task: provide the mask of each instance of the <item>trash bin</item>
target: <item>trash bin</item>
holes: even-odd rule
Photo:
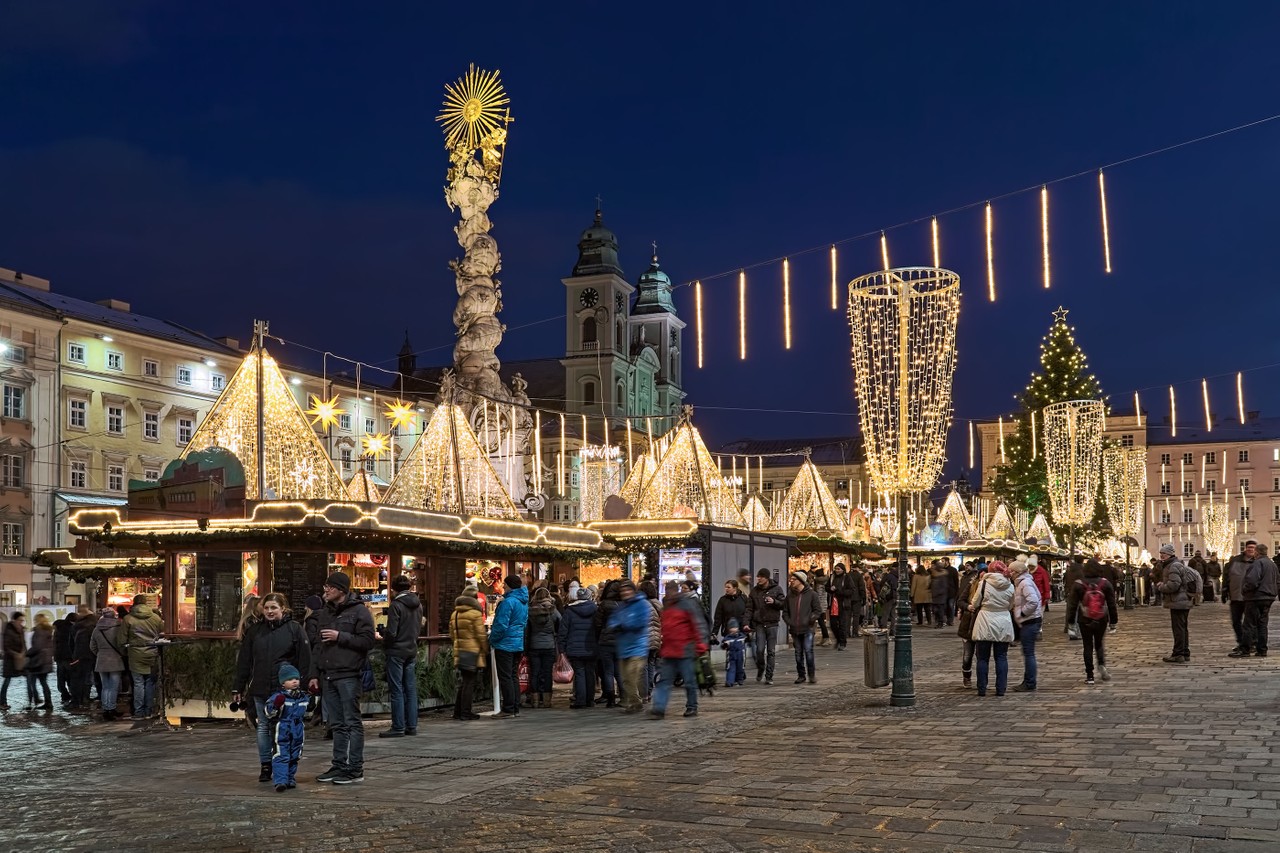
[[[889,636],[886,630],[864,629],[863,633],[864,659],[864,675],[865,685],[869,687],[882,687],[890,685],[889,656]]]

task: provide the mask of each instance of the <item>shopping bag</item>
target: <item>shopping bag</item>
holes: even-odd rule
[[[572,666],[568,658],[564,653],[560,653],[557,658],[553,671],[552,678],[553,682],[559,684],[569,684],[573,682],[574,674]]]
[[[518,665],[518,676],[520,693],[523,694],[527,693],[529,689],[529,668],[527,656],[522,655]]]

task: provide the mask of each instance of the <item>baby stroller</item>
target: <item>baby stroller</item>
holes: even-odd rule
[[[698,657],[695,661],[695,670],[700,695],[714,696],[716,684],[716,676],[709,652]]]

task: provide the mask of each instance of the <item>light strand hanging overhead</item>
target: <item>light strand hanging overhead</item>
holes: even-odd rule
[[[940,257],[939,226],[938,219],[935,215],[931,221],[933,260],[935,268],[941,268]]]
[[[1099,168],[1098,175],[1101,215],[1101,221],[1104,253],[1105,271],[1108,275],[1112,272],[1108,214],[1105,181],[1103,170]]]
[[[746,317],[746,281],[745,270],[740,270],[739,275],[739,338],[740,360],[746,360],[747,344]]]
[[[1049,238],[1049,199],[1047,185],[1041,187],[1042,238],[1043,272],[1043,284],[1045,289],[1050,289],[1050,261]]]
[[[1170,411],[1170,420],[1171,436],[1176,437],[1177,432],[1176,405],[1175,390],[1173,385],[1169,385]]]
[[[1006,464],[1007,460],[1005,450],[1005,442],[1003,418],[1001,415],[998,419],[999,435],[999,446],[1002,464]]]
[[[985,231],[988,289],[989,302],[995,302],[995,285],[993,243],[993,214],[991,202],[987,202],[985,209]]]
[[[1034,460],[1038,458],[1036,433],[1036,414],[1034,410],[1030,414],[1030,429],[1032,453],[1032,459]]]
[[[830,277],[831,299],[831,310],[838,310],[838,286],[837,263],[837,249],[835,244],[830,245]]]
[[[784,337],[785,349],[790,350],[792,346],[791,315],[790,274],[790,268],[789,259],[783,258],[783,281]]]
[[[880,237],[880,245],[883,268],[883,270],[888,271],[890,267],[887,242],[887,237],[884,231],[882,231]]]
[[[1135,391],[1134,396],[1135,412],[1137,419],[1137,426],[1142,427],[1142,412],[1140,403],[1139,392]]]
[[[968,456],[969,464],[968,466],[971,471],[975,466],[975,452],[974,429],[973,420],[968,421],[969,452]]]
[[[704,365],[703,320],[702,291],[702,286],[700,281],[695,281],[695,317],[697,348],[697,365],[700,370]]]
[[[1239,421],[1241,425],[1245,424],[1245,410],[1243,398],[1242,372],[1237,372],[1236,380],[1237,398],[1237,402]]]
[[[1207,379],[1202,379],[1202,391],[1204,407],[1204,411],[1206,420],[1206,432],[1212,432],[1212,421],[1208,388]]]

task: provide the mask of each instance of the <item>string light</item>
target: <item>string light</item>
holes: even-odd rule
[[[755,531],[773,529],[771,516],[758,495],[753,494],[748,499],[743,509],[743,513],[746,524],[748,530]]]
[[[1176,402],[1174,386],[1169,386],[1171,436],[1176,436],[1176,431],[1177,427],[1176,420]]]
[[[534,494],[542,494],[542,470],[541,427],[541,411],[535,409],[534,416]]]
[[[831,301],[831,310],[838,310],[838,288],[837,265],[837,252],[836,245],[832,244],[830,248],[830,279]]]
[[[746,523],[732,490],[725,491],[716,474],[716,466],[699,433],[686,419],[676,429],[652,476],[644,484],[634,504],[632,516],[636,518],[675,518],[691,510],[700,521],[744,528]]]
[[[1034,410],[1030,414],[1030,426],[1032,453],[1032,460],[1038,459],[1036,433],[1036,414]]]
[[[1049,201],[1047,185],[1042,185],[1041,194],[1042,235],[1043,273],[1044,289],[1050,289],[1050,262],[1049,239]]]
[[[789,259],[783,258],[784,312],[784,327],[785,349],[790,350],[792,345],[791,324],[790,272],[789,267]]]
[[[975,466],[975,441],[973,420],[968,421],[968,435],[969,441],[968,466],[971,471]]]
[[[1007,460],[1005,450],[1005,443],[1003,418],[1001,415],[998,420],[999,432],[999,446],[1002,464],[1006,464]]]
[[[631,418],[625,420],[626,429],[627,451],[627,462],[628,472],[633,468],[634,461]]]
[[[1245,424],[1245,413],[1243,397],[1242,372],[1238,372],[1236,378],[1237,400],[1239,420],[1241,425]]]
[[[934,267],[941,268],[940,257],[939,228],[938,219],[935,215],[931,221],[932,243]]]
[[[1206,433],[1211,432],[1212,428],[1212,421],[1211,417],[1209,395],[1207,385],[1207,379],[1202,379],[1202,391],[1206,421]]]
[[[844,515],[818,469],[810,459],[806,458],[783,499],[779,504],[775,512],[772,529],[783,531],[809,531],[828,530],[844,532]]]
[[[987,270],[989,302],[995,302],[995,295],[994,259],[993,248],[993,212],[991,203],[987,202],[985,208],[985,225]]]
[[[1098,177],[1100,198],[1101,220],[1103,239],[1105,270],[1108,274],[1112,272],[1107,203],[1104,172],[1099,168]]]
[[[561,496],[566,495],[565,482],[565,459],[566,433],[565,414],[559,413],[559,451],[557,461],[557,493]]]
[[[1139,394],[1136,390],[1134,396],[1135,411],[1137,418],[1137,426],[1142,427],[1142,415]]]
[[[887,243],[887,237],[884,231],[881,231],[880,240],[880,246],[882,258],[883,268],[887,272],[890,268]]]
[[[703,351],[703,321],[702,298],[702,286],[700,280],[695,282],[695,311],[697,346],[697,365],[700,370],[704,367]]]
[[[954,487],[946,498],[936,518],[937,522],[945,525],[962,539],[973,538],[981,534],[972,517]]]
[[[746,360],[746,285],[745,270],[740,270],[739,275],[739,330],[740,360]]]
[[[1095,400],[1075,400],[1056,403],[1044,408],[1047,483],[1051,507],[1056,524],[1085,525],[1092,518],[1100,484],[1098,480],[1102,456],[1102,429],[1103,402]]]

